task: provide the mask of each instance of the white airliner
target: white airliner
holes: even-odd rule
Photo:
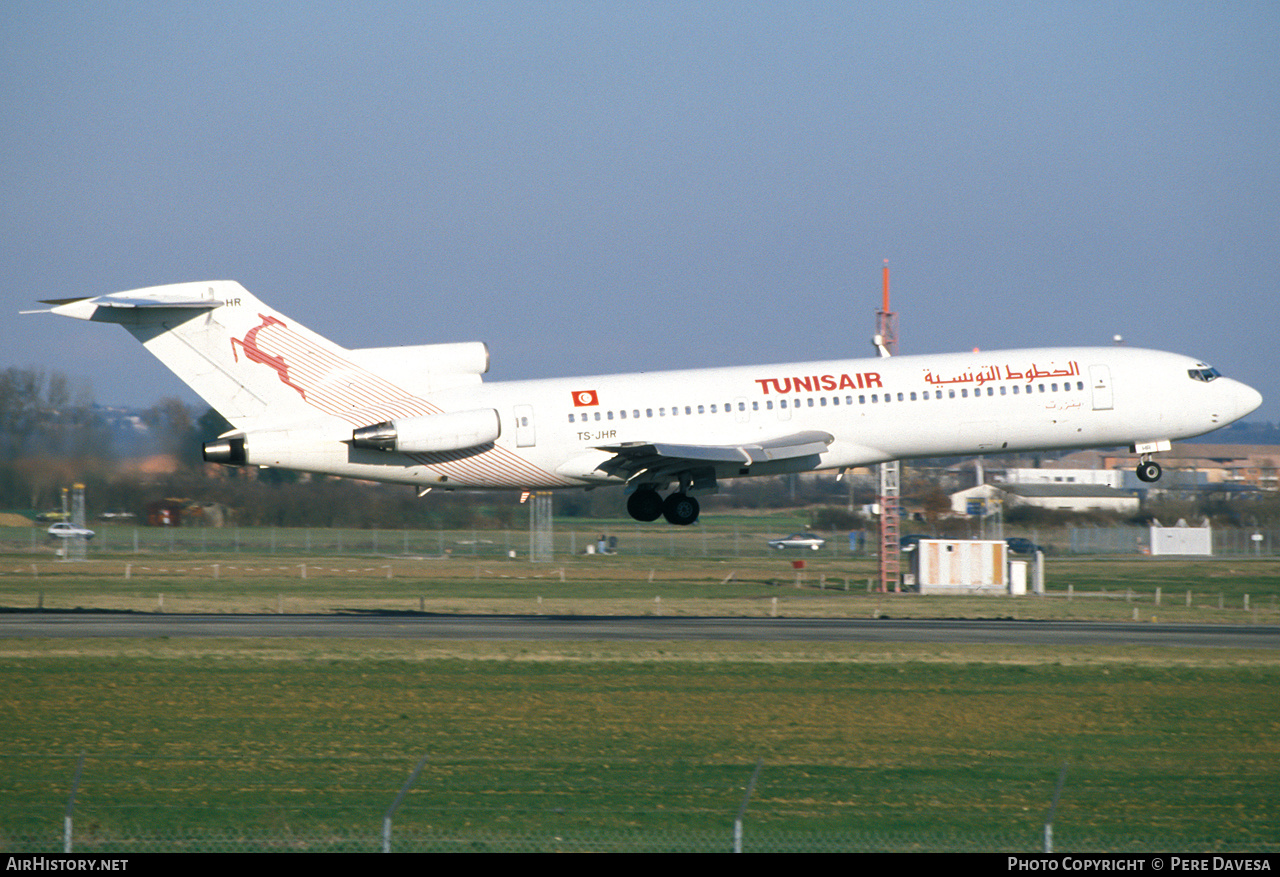
[[[431,488],[533,490],[626,485],[631,517],[687,525],[699,517],[698,495],[714,492],[720,479],[856,467],[905,458],[1127,445],[1140,456],[1139,479],[1154,482],[1161,471],[1150,455],[1170,448],[1170,442],[1215,430],[1252,412],[1262,403],[1260,393],[1187,356],[1125,347],[1027,349],[484,383],[490,355],[483,342],[345,350],[265,305],[234,281],[172,284],[93,298],[47,301],[55,314],[122,325],[235,427],[203,448],[207,462],[273,467]]]

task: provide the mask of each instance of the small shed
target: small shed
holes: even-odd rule
[[[1160,525],[1159,521],[1153,521],[1150,527],[1150,555],[1212,556],[1213,552],[1212,547],[1212,530],[1209,522],[1206,518],[1200,527],[1190,527],[1185,520],[1180,520],[1174,527],[1165,527]]]
[[[920,540],[910,560],[912,580],[922,594],[957,594],[979,592],[1005,592],[1008,588],[1007,544],[1001,540]]]

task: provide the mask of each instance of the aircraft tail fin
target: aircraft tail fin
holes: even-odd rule
[[[211,281],[160,286],[92,298],[52,300],[52,313],[88,320],[119,323],[216,410],[240,430],[247,430],[283,423],[313,421],[326,415],[358,426],[387,419],[438,410],[384,376],[358,363],[354,354],[270,308],[234,281]]]

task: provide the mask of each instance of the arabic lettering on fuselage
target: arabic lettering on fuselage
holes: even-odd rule
[[[983,384],[994,381],[1029,381],[1047,378],[1065,378],[1080,375],[1079,367],[1077,361],[1071,361],[1064,367],[1057,367],[1051,361],[1044,369],[1034,363],[1022,371],[1016,371],[1006,364],[1002,370],[1000,366],[990,365],[977,370],[971,369],[951,377],[934,375],[931,369],[925,369],[925,381],[935,385],[943,384],[972,383]]]

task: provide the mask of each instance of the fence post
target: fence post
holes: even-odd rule
[[[1048,854],[1053,852],[1053,825],[1056,809],[1065,780],[1068,765],[1065,761],[1061,768],[1049,811],[1046,817],[1044,828],[1044,852]]]
[[[401,803],[418,776],[427,761],[427,755],[424,754],[384,815],[382,837],[382,852],[389,853],[391,845],[391,832],[392,816]]]
[[[758,760],[754,771],[747,788],[741,805],[734,823],[733,853],[742,853],[743,820],[749,801],[761,770],[762,760]]]
[[[72,854],[72,833],[74,802],[81,779],[86,752],[82,751],[79,757],[64,818],[64,854]]]

